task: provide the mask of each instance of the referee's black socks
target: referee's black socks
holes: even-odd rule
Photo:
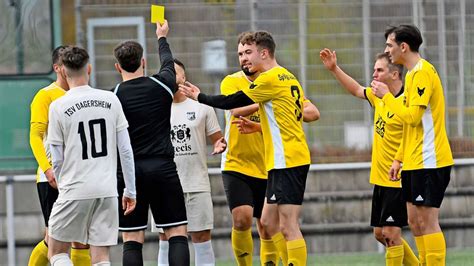
[[[168,252],[169,264],[171,266],[189,266],[190,264],[190,257],[189,250],[188,241],[187,237],[183,236],[175,236],[173,237],[172,237],[168,240],[169,244],[169,254]]]
[[[143,261],[142,250],[143,244],[135,241],[128,241],[123,243],[123,257],[122,262],[123,266],[143,266]]]

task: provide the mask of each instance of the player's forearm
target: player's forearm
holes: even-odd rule
[[[251,105],[233,109],[232,108],[231,113],[233,116],[238,118],[242,116],[246,116],[250,115],[259,110],[259,108],[258,104],[253,104]]]
[[[135,170],[133,152],[130,141],[130,139],[127,128],[117,133],[117,145],[119,153],[122,170],[125,184],[124,194],[123,195],[129,198],[136,198],[135,175]]]
[[[51,167],[51,165],[49,161],[44,147],[43,140],[47,125],[42,123],[30,123],[30,145],[34,156],[38,164],[43,171],[45,171]]]
[[[421,123],[423,115],[425,111],[425,108],[421,106],[411,106],[407,107],[400,103],[396,101],[395,97],[390,93],[386,93],[382,99],[385,104],[398,116],[406,123],[413,127],[417,126]]]
[[[57,180],[61,179],[60,178],[60,173],[63,165],[64,157],[64,150],[63,145],[50,145],[51,152],[52,158],[53,169]]]
[[[311,122],[318,120],[320,117],[320,113],[316,106],[309,101],[304,101],[303,106],[303,121],[308,123]]]
[[[361,86],[357,81],[347,74],[338,66],[336,66],[335,70],[331,72],[338,82],[350,93],[355,96],[363,99],[364,97],[363,93],[364,87]]]
[[[208,95],[201,93],[198,96],[198,100],[199,102],[216,108],[228,110],[249,105],[254,103],[246,94],[241,91],[230,95]]]

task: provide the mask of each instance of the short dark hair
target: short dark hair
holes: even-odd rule
[[[184,71],[185,69],[185,65],[179,60],[175,58],[173,60],[175,64],[179,65]]]
[[[392,63],[388,54],[386,53],[378,53],[375,57],[375,61],[382,59],[384,59],[387,61],[388,65],[388,67],[391,72],[396,71],[399,73],[399,78],[402,79],[403,69],[403,65],[397,64]]]
[[[420,47],[423,42],[422,36],[419,30],[416,26],[406,24],[402,24],[398,26],[390,26],[386,29],[385,34],[385,40],[390,36],[388,35],[394,34],[395,42],[400,45],[403,42],[407,43],[413,52],[418,52]]]
[[[258,49],[266,49],[268,50],[271,57],[273,58],[275,53],[276,45],[276,44],[270,32],[264,31],[257,31],[255,32],[244,32],[239,35],[238,39],[238,43],[243,44],[241,45],[247,44],[251,44],[255,43]]]
[[[81,70],[86,66],[89,61],[89,56],[86,50],[82,48],[76,46],[73,46],[69,47],[65,47],[61,57],[62,64],[69,70],[76,72]]]
[[[60,62],[61,57],[63,52],[65,51],[63,50],[69,46],[61,45],[60,45],[53,50],[52,55],[52,64],[59,64]]]
[[[121,43],[114,48],[114,55],[119,64],[121,68],[128,72],[132,73],[136,71],[141,65],[141,60],[143,56],[143,48],[138,42],[132,41],[126,41]]]

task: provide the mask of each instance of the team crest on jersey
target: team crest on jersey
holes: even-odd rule
[[[420,97],[424,94],[425,90],[425,88],[423,88],[417,87],[417,90]]]
[[[253,83],[251,85],[250,83],[249,89],[254,89],[257,85]]]
[[[375,129],[376,133],[380,135],[383,139],[385,131],[385,126],[386,122],[383,120],[382,116],[379,115],[379,116],[376,122],[375,123]]]
[[[187,127],[186,124],[183,124],[179,125],[174,125],[171,130],[170,135],[171,133],[171,140],[176,142],[179,143],[183,143],[187,141],[185,140],[190,140],[191,137],[190,130],[191,132],[190,128]]]
[[[187,119],[190,121],[192,121],[196,119],[196,113],[194,112],[187,112],[186,115],[187,115]]]

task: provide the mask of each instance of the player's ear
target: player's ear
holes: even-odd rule
[[[409,47],[407,43],[403,42],[400,44],[401,51],[404,52],[402,53],[407,52]]]
[[[141,61],[142,67],[144,70],[146,66],[146,62],[145,58],[142,58]]]
[[[121,74],[122,72],[122,70],[119,64],[117,63],[115,63],[114,66],[117,71]]]
[[[90,63],[87,65],[87,74],[90,76],[92,69],[92,67]]]

